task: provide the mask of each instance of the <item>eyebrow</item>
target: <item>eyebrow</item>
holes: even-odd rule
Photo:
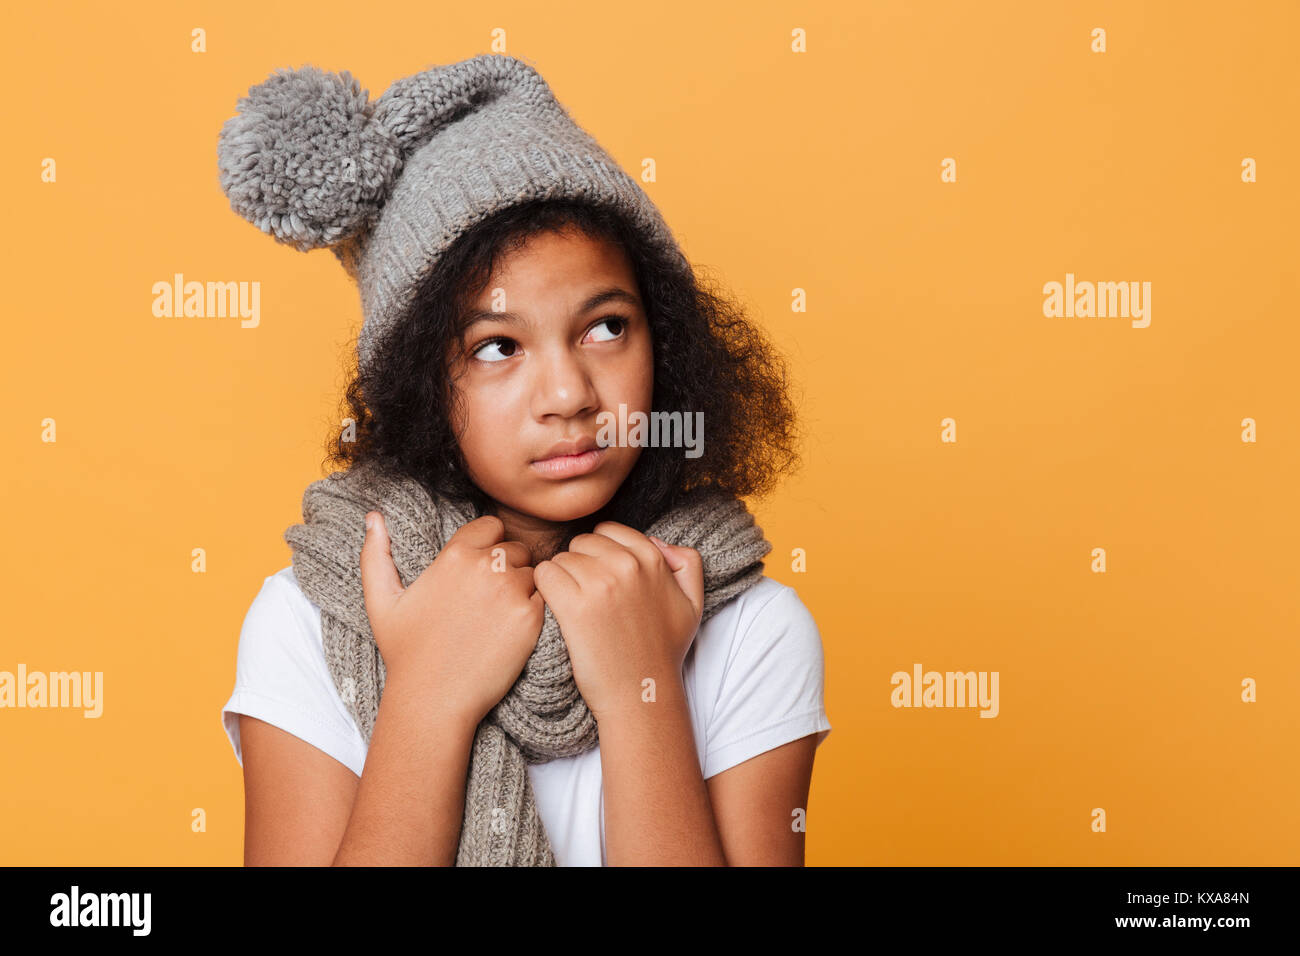
[[[620,302],[639,308],[641,303],[638,297],[620,287],[610,287],[593,294],[578,307],[574,315],[584,315],[609,302]],[[519,315],[508,311],[498,312],[473,308],[466,313],[464,328],[467,330],[476,323],[482,321],[494,321],[527,327],[530,323]]]

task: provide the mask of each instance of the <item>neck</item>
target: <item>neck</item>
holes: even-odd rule
[[[521,542],[528,548],[531,556],[530,566],[551,558],[562,549],[566,539],[574,529],[575,523],[563,523],[550,521],[516,511],[499,503],[494,503],[493,513],[502,520],[505,527],[505,539]]]

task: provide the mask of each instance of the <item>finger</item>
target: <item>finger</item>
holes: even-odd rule
[[[599,558],[609,558],[617,554],[629,550],[621,543],[606,535],[593,533],[578,534],[571,539],[567,548],[568,553],[583,554]]]
[[[504,540],[505,525],[500,518],[494,515],[484,515],[466,523],[456,530],[449,541],[456,541],[472,547],[484,548]]]
[[[537,642],[540,638],[541,630],[544,625],[544,619],[546,603],[543,597],[539,591],[534,590],[530,599],[532,613],[536,615],[538,630],[537,634],[531,636],[530,644],[535,647]]]
[[[605,521],[597,524],[593,529],[594,534],[606,537],[633,552],[643,564],[653,568],[659,563],[660,553],[652,544],[646,535],[626,525],[610,521]]]
[[[703,602],[703,577],[702,558],[695,549],[671,545],[654,536],[649,539],[661,552],[680,588],[690,601],[698,616],[702,614]]]
[[[579,584],[567,570],[552,559],[539,562],[533,570],[535,587],[545,603],[553,605],[577,598],[580,593]]]
[[[507,573],[511,587],[514,591],[527,597],[536,594],[536,587],[534,579],[534,569],[530,566],[511,568]]]
[[[581,590],[584,583],[588,583],[607,572],[607,562],[602,557],[571,551],[564,551],[555,555],[550,561],[565,570],[575,581]]]
[[[391,544],[382,514],[376,510],[366,514],[367,528],[360,555],[360,567],[364,599],[368,615],[373,618],[377,609],[381,613],[394,596],[401,594],[404,589],[391,554]]]
[[[490,546],[493,570],[508,570],[531,565],[532,557],[531,553],[527,546],[518,541],[501,541]],[[504,567],[500,559],[504,557]]]

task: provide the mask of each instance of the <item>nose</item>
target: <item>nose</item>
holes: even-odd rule
[[[589,370],[581,357],[564,346],[547,351],[534,366],[536,377],[533,390],[532,409],[534,416],[540,421],[549,416],[568,418],[594,413],[598,408],[598,396]]]

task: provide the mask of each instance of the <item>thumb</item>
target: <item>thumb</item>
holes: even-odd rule
[[[692,605],[698,618],[702,615],[704,593],[702,559],[695,549],[672,545],[654,536],[649,536],[663,555],[677,583]]]
[[[363,591],[368,615],[374,620],[374,609],[386,607],[393,598],[404,590],[399,574],[391,555],[391,543],[382,514],[376,510],[366,513],[366,533],[360,556],[360,567]]]

